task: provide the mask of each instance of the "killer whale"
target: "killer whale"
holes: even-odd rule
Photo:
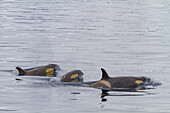
[[[79,70],[74,70],[72,71],[71,71],[67,73],[61,77],[61,82],[83,82],[83,77],[81,77],[85,74],[81,71]]]
[[[124,77],[110,77],[106,71],[102,68],[101,67],[102,74],[102,78],[99,80],[91,84],[90,83],[90,87],[99,88],[101,89],[112,90],[112,89],[117,90],[121,89],[122,90],[130,90],[134,89],[137,90],[144,89],[145,86],[150,84],[152,83],[150,78],[144,77],[145,76],[139,77],[134,77],[130,76]]]
[[[36,67],[35,68],[23,69],[19,68],[21,67],[16,67],[17,71],[19,72],[17,77],[16,80],[29,79],[34,80],[32,79],[46,80],[50,80],[50,79],[55,77],[56,79],[57,75],[57,73],[62,69],[56,64],[48,64],[48,65]],[[58,81],[63,82],[83,82],[83,77],[82,77],[84,73],[79,70],[75,70],[71,71],[63,75],[62,76],[60,80]]]
[[[153,82],[150,78],[146,77],[134,77],[130,76],[118,77],[110,77],[106,71],[102,68],[101,67],[102,75],[101,80],[83,82],[83,77],[82,77],[84,73],[80,70],[74,70],[69,72],[65,74],[58,80],[58,78],[56,82],[60,82],[63,84],[69,85],[73,85],[89,87],[97,88],[105,90],[122,91],[130,91],[135,90],[145,89],[145,86],[152,85],[152,86],[155,85],[156,86],[161,84],[159,83],[153,83]],[[24,69],[24,70],[19,67],[15,67],[18,71],[19,72],[18,77],[24,77],[22,79],[28,78],[29,80],[31,76],[31,80],[38,79],[43,80],[41,79],[48,80],[57,78],[56,71],[57,73],[60,69],[60,67],[56,64],[48,64],[50,65],[41,66],[34,68]],[[16,78],[16,80],[21,80],[19,79],[21,78]]]
[[[21,69],[20,67],[16,67],[16,69],[17,69],[19,73],[18,76],[22,76],[26,75],[33,76],[45,76],[52,77],[56,76],[56,70],[60,70],[60,67],[56,64],[47,64],[49,65],[41,66],[37,67],[28,69],[26,70]]]

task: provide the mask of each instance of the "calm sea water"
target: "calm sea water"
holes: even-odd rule
[[[0,0],[0,113],[60,113],[64,112],[75,113],[170,113],[170,108],[170,34],[170,0],[36,0],[32,1],[28,0]],[[83,71],[85,81],[97,80],[101,78],[101,74],[100,67],[104,67],[111,76],[140,76],[142,75],[150,77],[163,84],[155,89],[147,90],[140,92],[133,92],[133,94],[138,96],[121,96],[123,92],[109,92],[111,96],[106,96],[107,101],[101,102],[101,90],[86,87],[60,86],[52,86],[46,81],[15,81],[15,76],[10,73],[17,66],[24,68],[39,66],[48,64],[53,63],[60,65],[61,68],[67,72],[75,69],[79,69]],[[125,94],[130,92],[124,92]]]

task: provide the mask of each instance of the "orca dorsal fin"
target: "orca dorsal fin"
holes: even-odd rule
[[[16,67],[17,71],[18,69],[19,75],[25,75],[26,73],[24,70],[19,67]]]
[[[110,78],[106,71],[102,68],[101,69],[102,73],[102,77],[101,80]]]

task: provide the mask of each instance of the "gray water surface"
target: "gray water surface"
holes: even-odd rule
[[[0,112],[5,113],[78,113],[170,113],[170,108],[170,60],[170,0],[32,0],[0,0]],[[46,81],[15,81],[15,76],[10,73],[17,66],[25,68],[35,67],[51,63],[58,64],[61,68],[67,72],[72,70],[79,69],[84,72],[84,81],[100,80],[101,76],[100,67],[106,69],[110,76],[145,76],[150,77],[162,83],[162,85],[153,89],[140,92],[133,92],[134,95],[141,94],[140,96],[113,96],[124,92],[110,92],[112,96],[106,96],[107,101],[101,102],[101,90],[85,87],[63,86],[52,86]]]

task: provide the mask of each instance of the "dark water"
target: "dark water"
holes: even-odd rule
[[[74,113],[78,112],[85,113],[151,113],[170,113],[170,108],[170,60],[170,0],[92,0],[36,0],[32,1],[28,0],[0,0],[0,112],[5,113],[47,113],[67,112]],[[34,67],[48,64],[51,63],[56,63],[63,69],[67,71],[79,69],[85,73],[84,78],[85,81],[98,80],[101,76],[100,67],[104,67],[111,76],[124,76],[129,75],[134,76],[138,76],[142,75],[150,77],[162,83],[163,84],[155,89],[147,90],[140,92],[110,92],[110,96],[106,96],[107,101],[101,102],[101,90],[86,87],[60,86],[51,86],[47,81],[15,81],[14,77],[10,72],[17,66],[24,68]]]

